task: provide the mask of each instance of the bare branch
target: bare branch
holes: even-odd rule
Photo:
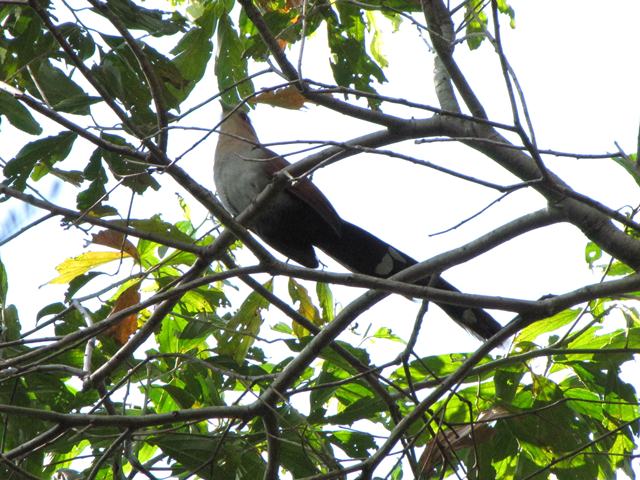
[[[468,83],[464,75],[457,64],[454,60],[452,55],[454,46],[453,27],[449,11],[442,0],[421,0],[422,7],[429,29],[430,36],[436,51],[450,78],[474,117],[485,119],[487,118],[485,110]],[[451,110],[452,105],[449,105],[444,109]]]
[[[262,415],[262,419],[265,430],[267,441],[267,462],[263,480],[277,480],[279,477],[279,472],[280,440],[279,429],[276,415],[273,412],[269,411]]]
[[[163,236],[152,233],[146,232],[125,226],[120,222],[103,220],[100,218],[88,215],[78,211],[65,208],[44,200],[37,199],[33,196],[7,186],[0,184],[0,195],[4,195],[15,198],[30,205],[49,211],[52,215],[61,216],[67,219],[74,220],[81,220],[81,223],[86,223],[97,226],[120,232],[132,237],[144,239],[148,240],[180,250],[197,254],[202,252],[203,248],[196,245],[186,243]]]
[[[354,105],[341,101],[322,93],[318,93],[309,88],[305,81],[299,77],[296,69],[286,56],[256,7],[251,0],[241,0],[239,1],[248,17],[257,28],[265,44],[275,59],[287,79],[294,83],[304,97],[315,103],[352,117],[393,128],[403,123],[403,119]]]

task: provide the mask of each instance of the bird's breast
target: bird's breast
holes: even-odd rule
[[[265,172],[261,160],[249,160],[241,158],[236,158],[231,161],[216,161],[214,165],[214,180],[217,191],[225,207],[231,212],[236,215],[246,209],[265,188],[270,181],[270,177]]]

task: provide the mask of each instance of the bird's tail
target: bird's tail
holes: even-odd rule
[[[322,250],[349,270],[355,272],[383,278],[389,277],[417,263],[417,261],[366,231],[348,222],[343,221],[340,238],[330,237],[317,246]],[[501,329],[501,325],[489,314],[482,309],[441,303],[436,304],[458,324],[480,339],[488,339]],[[443,278],[438,278],[432,285],[428,277],[416,283],[452,292],[461,292]]]

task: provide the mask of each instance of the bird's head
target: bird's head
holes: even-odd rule
[[[242,138],[257,143],[258,141],[257,135],[246,112],[242,110],[240,106],[230,106],[222,103],[222,113],[220,129],[220,135],[233,138]]]

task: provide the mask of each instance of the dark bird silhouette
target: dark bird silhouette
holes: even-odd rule
[[[266,243],[289,258],[306,267],[315,268],[319,265],[314,248],[318,248],[351,271],[383,278],[389,277],[417,263],[417,261],[361,228],[341,218],[324,194],[309,179],[301,179],[276,194],[250,222],[248,227],[261,237]],[[288,166],[289,162],[272,151],[261,146],[247,115],[239,110],[224,112],[219,138],[215,153],[214,178],[217,190],[226,208],[235,215],[247,208],[272,180],[275,173]],[[487,339],[501,329],[500,324],[483,309],[437,303],[454,321],[481,339]],[[440,289],[455,292],[460,291],[442,278],[437,278],[430,286]],[[429,279],[422,279],[419,285],[429,285]]]

